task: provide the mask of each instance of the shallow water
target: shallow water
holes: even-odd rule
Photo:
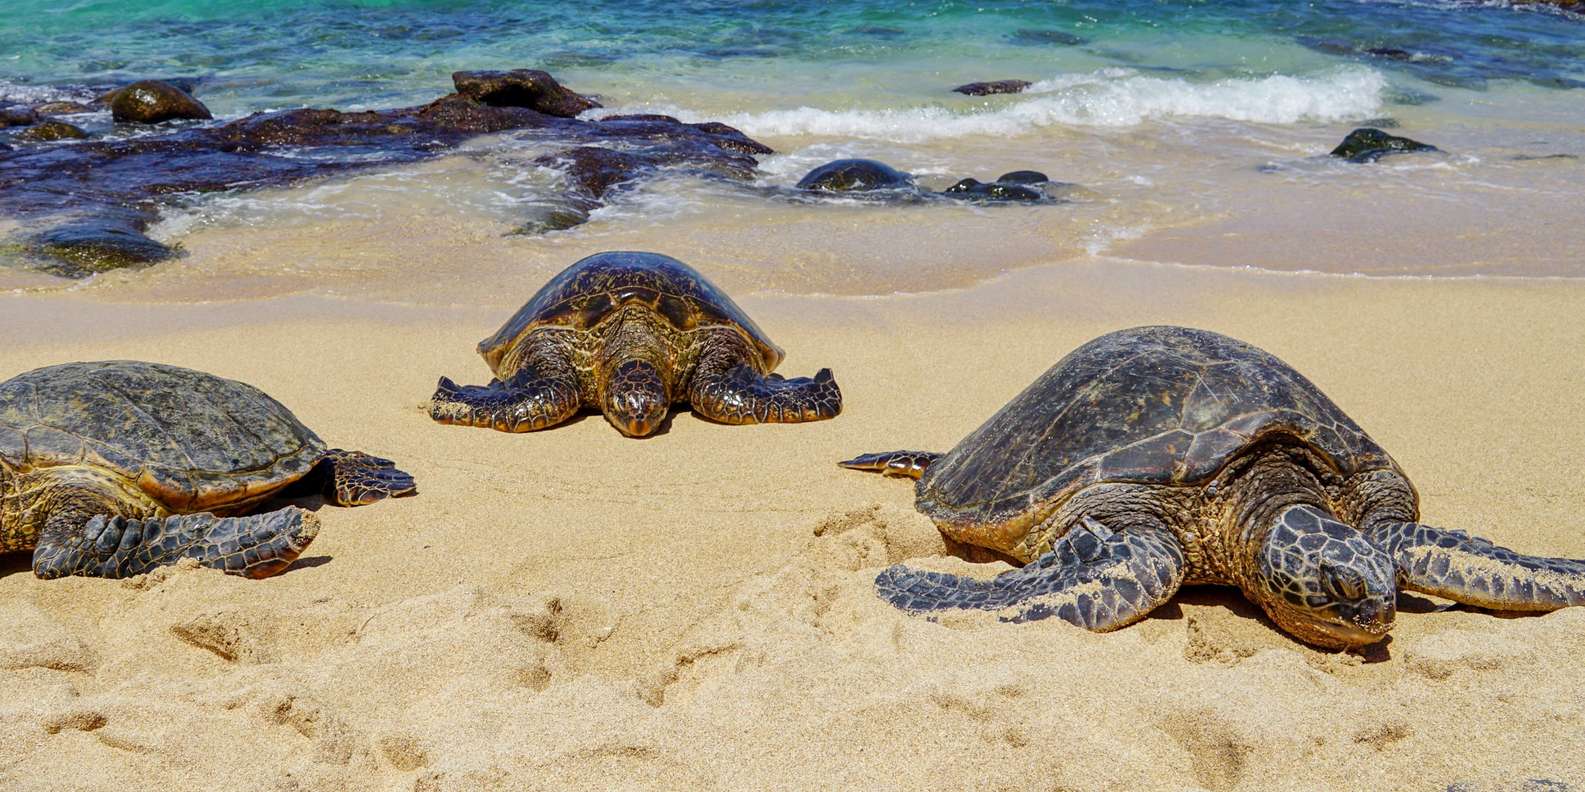
[[[724,120],[777,149],[749,188],[683,179],[653,181],[600,210],[589,225],[536,238],[511,233],[558,192],[560,175],[529,163],[546,142],[510,135],[477,141],[452,157],[276,190],[205,195],[168,208],[153,234],[191,254],[154,271],[103,278],[89,288],[262,288],[369,289],[421,299],[470,299],[471,284],[566,263],[572,252],[620,246],[653,248],[743,272],[741,288],[864,295],[958,287],[1013,269],[1107,253],[1199,265],[1408,276],[1585,276],[1585,230],[1574,220],[1584,171],[1585,153],[1585,21],[1565,13],[1496,3],[1219,0],[1188,5],[1147,2],[845,3],[591,2],[574,14],[547,2],[284,2],[262,16],[240,2],[20,2],[0,20],[0,99],[83,98],[97,86],[148,76],[197,76],[198,94],[221,118],[296,106],[389,107],[422,102],[448,90],[451,70],[540,66],[617,112],[665,112],[690,120]],[[1082,186],[1067,204],[1037,207],[809,205],[777,201],[760,188],[790,186],[814,164],[845,156],[875,157],[914,173],[929,188],[1029,167]],[[1347,165],[1321,157],[1355,125],[1383,118],[1447,153],[1391,157],[1374,166]],[[1005,77],[1035,82],[1023,95],[973,98],[949,92],[957,83]],[[0,274],[0,287],[37,288],[37,275]]]

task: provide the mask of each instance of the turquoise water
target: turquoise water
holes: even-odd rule
[[[0,78],[12,94],[43,86],[114,82],[149,75],[201,77],[205,101],[228,113],[310,104],[385,106],[433,97],[454,69],[533,65],[566,75],[599,74],[604,87],[632,95],[718,90],[819,96],[830,91],[850,106],[855,96],[882,103],[923,89],[916,79],[945,65],[978,64],[986,79],[1008,74],[1045,77],[1112,66],[1197,80],[1309,74],[1346,64],[1362,64],[1402,83],[1482,90],[1498,80],[1569,89],[1585,82],[1585,22],[1564,13],[1480,3],[1240,0],[1182,3],[1143,1],[1001,2],[672,2],[594,0],[582,3],[361,0],[206,1],[12,0],[0,21]],[[836,91],[822,73],[856,65],[875,66],[866,79],[844,81]]]

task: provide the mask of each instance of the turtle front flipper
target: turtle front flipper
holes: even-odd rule
[[[38,577],[48,579],[70,576],[114,578],[131,577],[186,558],[196,559],[201,565],[252,578],[268,577],[286,569],[319,532],[318,517],[293,506],[265,514],[223,518],[207,513],[138,519],[98,514],[84,521],[69,510],[49,518],[33,555],[33,570]]]
[[[713,421],[729,424],[794,423],[830,419],[841,412],[842,395],[829,369],[822,369],[812,378],[805,377],[788,379],[776,374],[761,375],[745,362],[723,373],[694,376],[689,401],[694,411]]]
[[[1411,522],[1394,522],[1381,525],[1370,532],[1370,537],[1392,554],[1398,573],[1403,588],[1494,610],[1544,612],[1570,606],[1585,605],[1585,560],[1524,555],[1462,531],[1442,529]]]
[[[838,462],[839,466],[849,469],[864,471],[877,472],[889,477],[902,477],[920,479],[929,465],[941,457],[941,453],[903,450],[899,451],[864,454],[851,459]]]
[[[576,414],[581,404],[575,384],[560,379],[540,378],[523,371],[506,382],[494,380],[487,386],[460,386],[448,378],[442,377],[430,402],[429,415],[439,423],[489,428],[504,432],[520,433],[548,428],[564,422]]]
[[[916,612],[956,609],[998,611],[1002,621],[1020,622],[1056,617],[1098,633],[1128,626],[1171,598],[1181,584],[1186,564],[1177,538],[1162,527],[1144,527],[1115,532],[1088,518],[1061,538],[1050,552],[1030,564],[986,580],[911,569],[897,564],[878,575],[875,586],[880,596],[901,609]]]
[[[330,467],[324,492],[326,499],[338,506],[358,506],[367,505],[389,497],[403,497],[416,493],[416,483],[411,475],[397,468],[393,461],[360,452],[340,449],[329,449],[319,464]]]

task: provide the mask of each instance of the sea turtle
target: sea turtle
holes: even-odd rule
[[[803,422],[831,418],[841,411],[841,394],[829,369],[822,369],[812,378],[786,379],[772,372],[784,355],[731,299],[685,263],[657,253],[606,252],[583,258],[553,278],[493,335],[477,346],[496,378],[487,386],[460,386],[442,376],[429,408],[436,421],[519,433],[562,424],[584,406],[600,409],[614,426],[628,436],[643,437],[657,430],[674,402],[689,402],[694,411],[714,421],[732,424]]]
[[[0,383],[0,552],[34,549],[33,570],[42,579],[74,575],[114,578],[133,576],[187,557],[234,574],[261,578],[284,570],[318,533],[317,516],[292,506],[264,513],[249,512],[296,481],[320,488],[329,502],[352,507],[414,492],[414,480],[389,461],[357,452],[331,449],[278,402],[249,385],[190,369],[133,361],[71,363],[36,369]]]
[[[986,580],[892,566],[876,578],[877,593],[904,610],[983,609],[1011,622],[1056,617],[1099,632],[1127,626],[1167,601],[1184,582],[1235,585],[1280,627],[1305,642],[1328,648],[1356,647],[1380,641],[1394,624],[1397,587],[1487,608],[1511,611],[1545,611],[1585,603],[1585,561],[1525,556],[1464,533],[1418,524],[1418,494],[1394,460],[1310,381],[1270,353],[1223,335],[1182,327],[1143,327],[1107,334],[1072,351],[948,453],[900,452],[863,455],[842,466],[916,478],[917,505],[949,539],[992,550],[1026,565]]]

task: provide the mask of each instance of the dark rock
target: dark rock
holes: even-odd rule
[[[71,139],[84,139],[88,137],[87,133],[80,128],[68,123],[52,119],[46,119],[22,131],[14,136],[14,140],[24,142],[48,142]]]
[[[654,162],[642,156],[600,147],[587,146],[565,150],[537,158],[534,163],[559,168],[566,172],[575,186],[591,199],[604,199],[611,190],[632,181],[639,175],[654,168]]]
[[[983,183],[971,178],[965,178],[943,191],[944,195],[955,198],[995,202],[1036,202],[1044,200],[1045,196],[1042,192],[1023,185],[1003,182]]]
[[[1400,126],[1399,122],[1395,118],[1387,117],[1379,117],[1365,120],[1361,122],[1362,127],[1371,127],[1381,129],[1394,129]]]
[[[32,244],[37,253],[53,260],[42,269],[66,277],[82,277],[115,269],[147,266],[177,257],[177,252],[140,233],[143,222],[126,213],[113,213],[104,217],[79,220],[55,227],[33,237]]]
[[[1384,47],[1372,47],[1361,50],[1367,54],[1392,60],[1403,61],[1408,61],[1413,60],[1414,56],[1412,52],[1398,48]]]
[[[86,104],[70,101],[60,101],[41,104],[33,107],[34,112],[40,115],[68,115],[93,112],[94,108]]]
[[[19,126],[28,126],[37,122],[38,116],[32,109],[24,106],[14,105],[12,106],[0,107],[0,128]]]
[[[704,177],[742,180],[754,177],[757,155],[771,150],[724,123],[686,124],[665,116],[620,117],[590,121],[554,116],[526,107],[488,105],[456,93],[423,106],[361,112],[309,109],[254,114],[222,125],[177,127],[129,138],[111,137],[65,146],[0,147],[0,215],[32,223],[50,223],[69,216],[68,230],[88,221],[107,222],[116,233],[99,233],[91,246],[76,232],[47,246],[30,237],[24,244],[31,253],[54,258],[48,266],[80,275],[119,263],[138,264],[138,257],[170,256],[172,252],[140,234],[159,205],[178,195],[280,186],[301,180],[429,159],[478,134],[530,129],[537,137],[568,146],[570,151],[544,158],[541,163],[568,170],[571,187],[566,203],[584,214],[629,181],[660,170]],[[550,225],[570,222],[571,214],[547,220]],[[293,156],[282,156],[281,148],[293,148]]]
[[[1331,156],[1344,158],[1351,162],[1360,163],[1374,162],[1381,157],[1389,154],[1420,151],[1439,151],[1436,147],[1406,138],[1390,135],[1378,129],[1370,128],[1362,128],[1352,131],[1330,154]]]
[[[954,92],[972,96],[980,96],[1000,94],[1015,94],[1020,93],[1031,85],[1029,81],[1013,79],[970,83],[958,86],[952,89]]]
[[[1003,174],[996,181],[1001,183],[1025,185],[1046,183],[1050,181],[1046,174],[1038,171],[1028,170],[1020,170]]]
[[[147,80],[132,84],[115,92],[109,99],[113,119],[118,122],[144,123],[151,124],[171,120],[207,120],[213,117],[208,108],[179,88],[167,82]]]
[[[509,71],[461,71],[453,73],[452,78],[458,93],[481,103],[496,107],[524,107],[557,117],[572,118],[587,110],[602,106],[596,101],[567,89],[546,72],[532,69],[518,69]]]
[[[913,187],[912,176],[894,169],[878,161],[865,159],[845,159],[831,162],[813,169],[796,184],[797,189],[830,192],[854,192],[909,189]]]
[[[573,206],[549,206],[540,207],[540,211],[513,231],[511,235],[537,236],[556,231],[566,230],[588,222],[589,212]]]
[[[1064,31],[1047,29],[1020,29],[1009,35],[1008,40],[1014,44],[1027,45],[1051,45],[1072,46],[1081,45],[1087,43],[1087,39]]]

